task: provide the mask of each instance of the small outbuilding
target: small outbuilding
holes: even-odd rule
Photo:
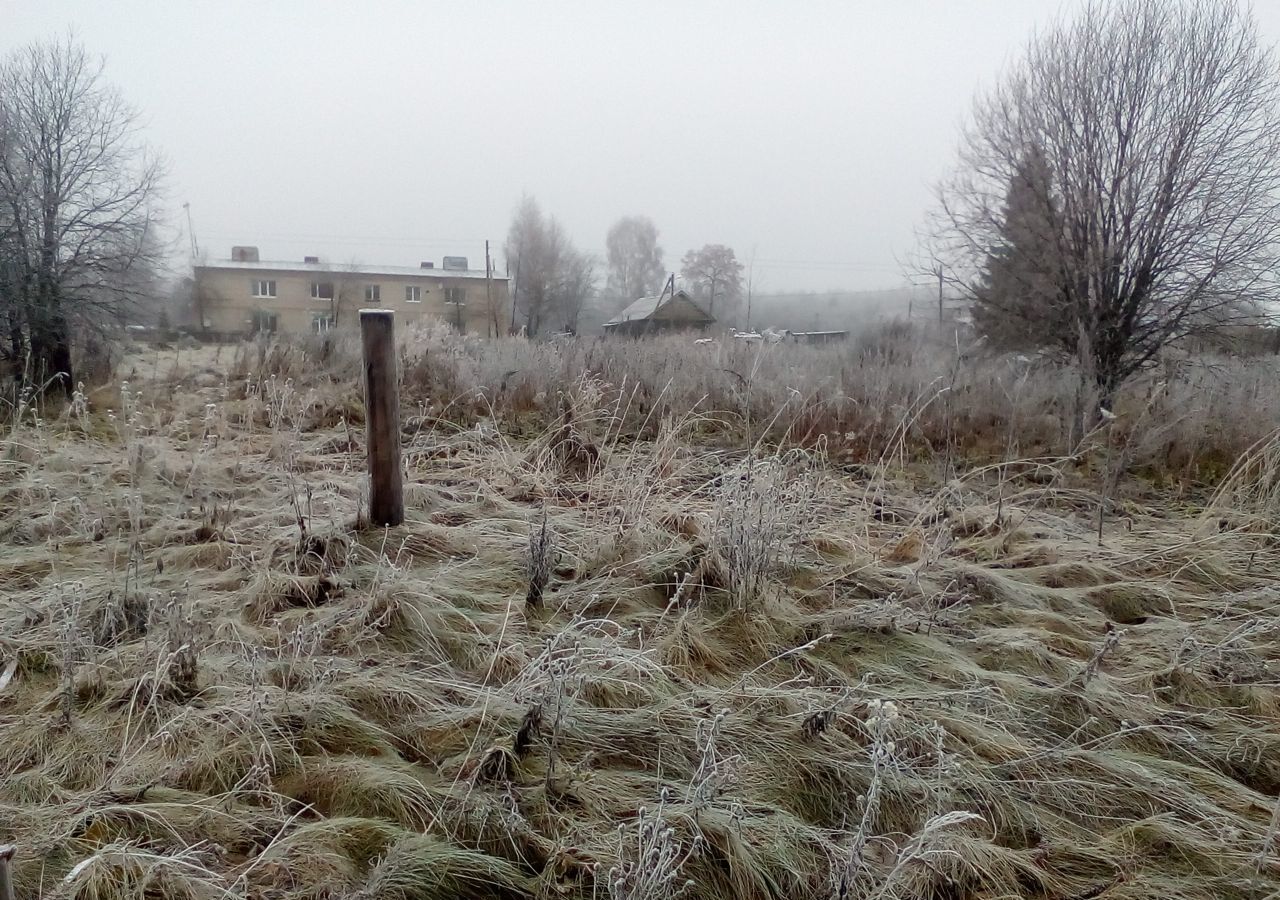
[[[623,311],[603,326],[606,334],[616,334],[636,336],[677,331],[703,331],[715,322],[715,318],[703,309],[683,290],[678,290],[673,293],[664,292],[659,296],[641,298],[628,305]]]
[[[817,344],[825,344],[846,341],[850,333],[846,330],[828,330],[826,331],[788,332],[789,337],[798,343]]]

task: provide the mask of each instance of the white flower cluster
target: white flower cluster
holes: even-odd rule
[[[77,383],[75,390],[72,395],[71,409],[71,413],[78,421],[82,428],[87,427],[88,403],[83,381]]]
[[[718,746],[723,724],[729,712],[722,709],[713,718],[701,720],[696,727],[695,743],[699,753],[699,761],[690,786],[689,799],[695,807],[705,807],[715,801],[736,779],[736,770],[740,757],[735,754],[725,754]]]
[[[868,702],[868,708],[871,713],[868,721],[874,721],[882,719],[889,723],[895,722],[901,717],[897,706],[895,702],[891,700],[887,701],[882,701],[878,699],[873,699]]]
[[[216,445],[221,435],[221,422],[220,407],[215,403],[205,403],[203,417],[203,428],[202,443],[205,448]]]
[[[876,762],[883,762],[891,758],[896,749],[896,743],[889,737],[901,718],[896,702],[891,700],[885,701],[874,699],[868,702],[869,714],[867,724],[873,738],[872,752]]]
[[[666,796],[664,791],[663,801],[656,810],[640,807],[633,832],[621,823],[618,827],[618,838],[620,846],[619,863],[609,870],[606,882],[609,900],[674,900],[694,885],[692,881],[681,878],[681,870],[700,847],[701,837],[695,833],[687,847],[682,847],[674,828],[666,821],[664,814]]]

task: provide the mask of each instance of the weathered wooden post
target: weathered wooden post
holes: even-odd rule
[[[365,383],[367,437],[370,480],[370,519],[373,524],[385,526],[400,525],[403,521],[403,491],[400,456],[399,397],[394,331],[394,314],[391,310],[361,309],[360,316]]]
[[[16,847],[12,845],[0,845],[0,900],[14,900],[15,895],[10,872],[10,862],[16,851]]]

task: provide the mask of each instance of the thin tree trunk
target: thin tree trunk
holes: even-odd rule
[[[22,377],[26,355],[26,339],[16,312],[10,316],[9,335],[11,357],[12,375],[15,381],[20,381]]]
[[[62,376],[58,383],[65,398],[70,400],[75,388],[75,381],[72,361],[70,327],[60,308],[55,315],[52,347],[51,348],[50,359],[52,372]]]
[[[30,330],[30,345],[33,368],[32,375],[38,380],[39,386],[51,393],[59,392],[69,399],[73,392],[75,383],[72,365],[69,324],[57,301],[50,301],[32,320]]]

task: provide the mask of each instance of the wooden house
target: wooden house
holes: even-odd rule
[[[703,309],[683,289],[671,293],[665,292],[659,296],[640,298],[629,305],[619,314],[603,326],[606,334],[618,334],[634,336],[680,331],[703,331],[715,322],[715,318]]]

